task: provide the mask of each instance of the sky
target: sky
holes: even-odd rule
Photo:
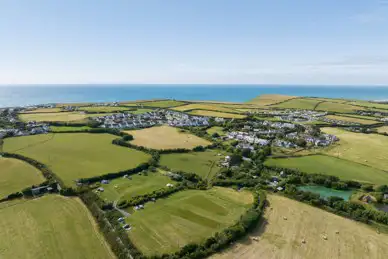
[[[316,85],[388,85],[388,0],[191,0],[0,0],[0,84],[117,84],[121,83],[168,84],[293,84]]]

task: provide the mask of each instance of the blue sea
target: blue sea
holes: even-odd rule
[[[305,96],[358,99],[369,100],[388,100],[388,87],[358,86],[306,86],[284,85],[29,85],[17,86],[14,85],[10,86],[0,86],[0,107],[8,107],[52,103],[97,102],[108,102],[132,100],[158,99],[165,98],[183,100],[204,100],[238,102],[244,102],[262,94],[281,94],[299,96]]]

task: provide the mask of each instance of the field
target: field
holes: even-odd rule
[[[320,102],[322,102],[320,100],[303,98],[294,98],[296,99],[291,99],[289,100],[278,104],[272,105],[270,106],[273,107],[287,109],[303,109],[314,110],[315,106]]]
[[[3,206],[0,210],[0,230],[1,234],[0,241],[0,258],[27,258],[31,259],[52,258],[115,258],[104,238],[99,232],[93,218],[85,206],[77,199],[54,195],[48,195],[38,199],[9,204],[9,206]]]
[[[276,166],[285,168],[298,169],[303,172],[310,173],[318,173],[336,176],[344,180],[352,180],[361,182],[365,182],[377,184],[388,184],[388,173],[381,170],[349,161],[333,157],[321,155],[314,155],[310,156],[287,158],[270,159],[265,162],[266,165],[271,166]]]
[[[388,135],[388,126],[384,126],[376,128],[378,133],[387,133]]]
[[[384,109],[388,110],[388,104],[376,103],[371,102],[367,101],[357,100],[355,101],[350,101],[348,102],[349,104],[361,106],[371,108],[380,109]]]
[[[173,108],[173,110],[182,111],[201,110],[214,111],[223,112],[240,113],[236,110],[231,108],[226,107],[225,108],[223,104],[219,104],[199,103],[191,103],[193,104],[189,104],[182,106],[178,106],[180,107]]]
[[[337,157],[366,165],[372,167],[383,170],[387,170],[388,166],[388,160],[386,159],[388,152],[388,138],[384,136],[375,134],[367,134],[355,133],[343,130],[336,128],[321,128],[326,133],[332,134],[339,137],[340,141],[331,148],[330,148],[324,152],[328,154]]]
[[[350,122],[357,124],[358,124],[368,125],[377,123],[379,122],[368,119],[364,119],[353,117],[342,116],[334,115],[327,115],[326,118],[336,120]]]
[[[199,145],[206,146],[211,144],[211,142],[186,132],[181,132],[176,128],[168,126],[161,126],[159,127],[154,127],[140,130],[126,131],[125,132],[133,135],[134,139],[131,143],[132,144],[154,149],[171,149],[182,148],[191,149]]]
[[[322,102],[317,106],[315,110],[319,110],[332,112],[345,113],[351,113],[356,111],[357,110],[365,110],[365,108],[363,107],[355,106],[348,104],[344,103],[328,102]]]
[[[134,114],[142,114],[144,113],[154,111],[151,109],[145,109],[139,108],[141,109],[137,109],[133,111],[129,111],[129,113]]]
[[[32,110],[27,110],[20,113],[50,113],[61,112],[62,109],[60,108],[39,108]]]
[[[81,178],[87,178],[120,171],[133,168],[149,159],[149,155],[136,150],[111,144],[112,140],[118,137],[117,136],[106,134],[68,133],[61,133],[59,134],[50,134],[8,138],[4,142],[4,151],[7,152],[20,154],[34,159],[45,164],[68,185],[74,184],[73,180]]]
[[[155,101],[145,102],[141,103],[141,105],[149,107],[156,107],[165,108],[179,106],[185,104],[185,102],[178,101],[172,100],[162,100],[160,101]]]
[[[126,178],[118,178],[110,181],[110,183],[102,185],[104,191],[99,195],[105,200],[111,201],[120,200],[128,200],[132,197],[149,193],[151,193],[156,190],[161,189],[166,187],[166,184],[170,183],[174,184],[173,180],[159,172],[148,172],[148,175],[132,175],[130,180]]]
[[[264,215],[265,220],[254,230],[250,236],[245,238],[238,242],[230,249],[221,254],[210,257],[213,259],[220,259],[239,258],[243,259],[266,258],[286,259],[291,258],[319,259],[362,258],[366,259],[369,258],[384,259],[388,251],[388,235],[375,233],[376,231],[364,224],[360,223],[332,214],[311,206],[279,196],[268,195],[269,205]],[[322,238],[323,234],[327,236],[327,241]],[[252,240],[255,236],[259,241]],[[282,218],[287,216],[287,221]],[[305,244],[301,243],[304,238]],[[335,233],[339,230],[339,234]]]
[[[79,110],[84,111],[90,112],[105,113],[120,112],[125,111],[130,109],[132,109],[128,107],[110,106],[91,106],[89,107],[83,107],[79,108]]]
[[[215,111],[201,110],[194,110],[189,112],[189,114],[193,115],[204,116],[215,117],[228,118],[232,118],[241,119],[246,117],[245,115],[229,113]]]
[[[261,105],[271,105],[286,101],[294,98],[298,98],[296,96],[292,96],[275,94],[264,94],[266,95],[261,95],[249,101],[249,103],[251,103]]]
[[[78,112],[59,112],[55,113],[31,113],[19,114],[19,118],[23,121],[38,121],[36,122],[48,121],[46,122],[53,121],[64,122],[77,121],[85,119],[87,117],[85,114]]]
[[[161,254],[173,252],[185,245],[192,242],[199,242],[219,231],[233,224],[245,210],[249,207],[253,200],[251,193],[243,191],[237,192],[231,189],[221,188],[214,188],[206,191],[194,190],[182,191],[174,194],[165,199],[158,200],[156,203],[147,203],[144,210],[137,211],[126,220],[132,227],[129,233],[131,240],[141,251],[147,255]]]
[[[224,132],[222,127],[216,126],[214,126],[210,128],[205,131],[210,135],[215,134],[213,133],[217,133],[221,136],[225,135],[225,132]]]
[[[211,180],[220,169],[218,162],[225,156],[218,156],[219,151],[208,150],[203,152],[178,153],[172,154],[167,154],[161,155],[160,164],[166,166],[172,170],[179,171],[183,171],[188,172],[195,173],[204,179]]]
[[[4,158],[0,157],[0,199],[5,197],[10,194],[20,191],[25,188],[30,187],[33,185],[39,184],[45,181],[45,179],[40,171],[34,167],[25,162],[16,159],[10,158]]]
[[[50,126],[51,131],[56,133],[65,132],[70,132],[68,131],[77,132],[91,129],[90,127],[86,126],[79,127],[73,126]]]

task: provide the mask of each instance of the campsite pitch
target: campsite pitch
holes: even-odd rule
[[[284,259],[293,258],[319,259],[364,258],[379,258],[383,259],[388,252],[388,235],[384,234],[379,234],[373,229],[364,224],[360,223],[335,215],[314,207],[280,196],[268,195],[269,205],[266,209],[263,220],[257,228],[247,237],[236,243],[234,246],[222,253],[211,257],[214,259],[220,259],[239,258],[243,259],[270,258]],[[322,237],[327,236],[327,241]]]
[[[62,196],[54,195],[48,195],[37,199],[31,200],[20,200],[12,202],[3,203],[0,208],[0,230],[1,234],[0,241],[0,258],[27,258],[31,259],[52,258],[115,258],[104,238],[98,230],[97,225],[87,209],[78,198],[66,198]]]
[[[233,225],[249,206],[253,201],[252,193],[244,191],[238,192],[231,189],[223,188],[214,188],[206,191],[194,190],[181,191],[172,195],[167,198],[147,203],[144,210],[135,211],[126,221],[132,226],[129,235],[133,243],[146,255],[151,255],[175,252],[188,243],[199,242],[209,237],[227,227]]]
[[[134,140],[130,142],[132,144],[149,148],[156,149],[173,149],[182,148],[191,149],[199,145],[203,146],[207,146],[211,144],[211,142],[186,132],[181,132],[176,128],[168,126],[159,126],[140,130],[124,131],[134,136]]]
[[[12,158],[4,158],[0,157],[0,199],[5,197],[12,193],[18,192],[28,187],[39,184],[45,181],[45,179],[40,171],[26,162]]]
[[[147,161],[150,157],[148,154],[132,149],[115,145],[110,142],[118,136],[107,134],[69,133],[59,133],[57,134],[48,134],[9,138],[5,139],[4,144],[4,151],[23,155],[34,159],[45,164],[69,186],[74,184],[74,180],[82,178],[87,178],[116,172],[133,168]]]

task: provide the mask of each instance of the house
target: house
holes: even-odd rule
[[[277,191],[283,191],[284,188],[279,186],[279,187],[276,188]]]
[[[102,187],[100,187],[96,189],[98,190],[96,191],[100,192],[104,192],[104,188]]]
[[[383,195],[383,199],[388,199],[388,193],[387,193]]]
[[[104,184],[109,184],[109,181],[107,180],[102,180],[101,183]]]
[[[48,187],[50,186],[40,186],[42,187],[32,188],[31,191],[33,196],[34,194],[34,196],[42,194],[46,192]]]
[[[167,186],[165,187],[170,187],[170,188],[174,186],[173,184],[169,183],[165,185]]]

